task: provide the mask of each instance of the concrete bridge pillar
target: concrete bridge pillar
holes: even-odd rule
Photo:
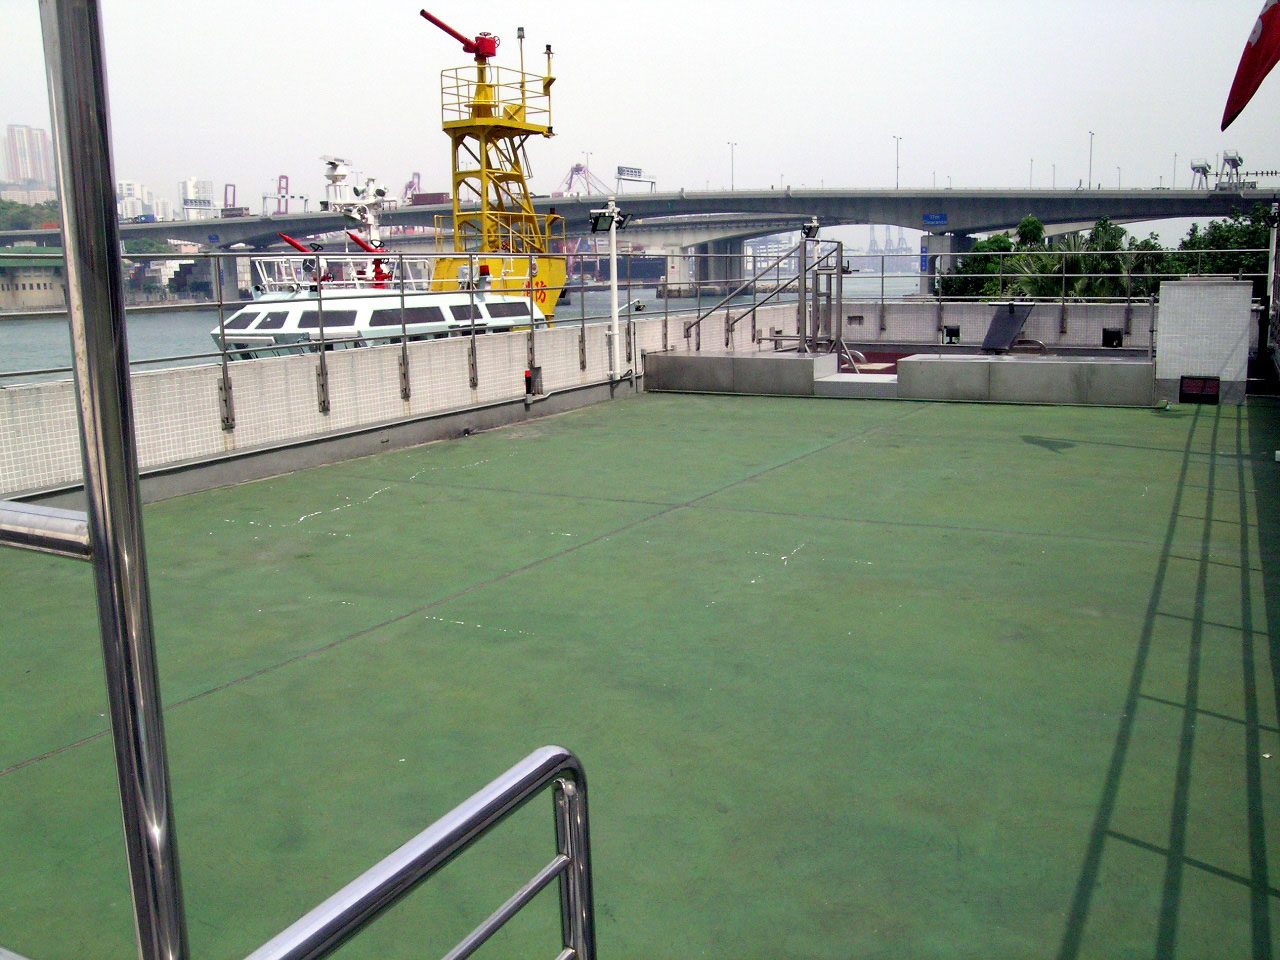
[[[920,265],[920,293],[931,294],[935,292],[936,279],[939,274],[945,274],[953,268],[958,255],[970,251],[974,244],[973,238],[966,234],[951,233],[935,234],[931,233],[921,236]]]
[[[741,239],[712,240],[698,245],[695,252],[700,255],[697,261],[698,279],[709,287],[724,286],[726,294],[729,288],[742,280],[742,258],[745,242]]]

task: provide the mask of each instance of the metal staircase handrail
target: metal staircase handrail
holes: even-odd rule
[[[559,878],[563,946],[556,960],[595,960],[595,940],[586,777],[581,761],[570,751],[559,746],[545,746],[535,751],[249,955],[248,960],[318,960],[329,955],[548,786],[554,785],[557,855],[446,955],[446,960],[464,960],[553,880]]]
[[[743,312],[736,317],[731,317],[731,308],[727,308],[725,324],[728,331],[732,331],[738,323],[750,316],[783,292],[800,281],[800,272],[790,278],[760,300],[744,308]],[[834,247],[807,264],[805,270],[806,274],[816,274],[822,269],[819,265],[834,257],[838,258],[838,247]]]
[[[728,303],[760,278],[797,252],[806,241],[802,240],[796,245],[773,261],[770,265],[757,272],[754,276],[744,281],[728,295],[716,304],[705,311],[694,320],[685,323],[685,336],[687,337],[694,328],[699,326],[704,319],[714,313],[721,307]]]

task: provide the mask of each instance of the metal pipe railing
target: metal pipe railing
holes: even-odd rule
[[[0,500],[0,545],[81,559],[92,559],[92,554],[87,515],[83,512],[48,507],[17,501]]]
[[[333,952],[550,785],[555,791],[556,856],[446,955],[446,960],[464,960],[553,880],[559,880],[563,947],[560,957],[593,960],[596,955],[586,774],[580,761],[571,751],[555,745],[539,748],[252,953],[246,960],[320,960]]]
[[[139,953],[142,960],[186,960],[189,952],[168,769],[138,485],[138,466],[125,326],[125,313],[100,10],[97,0],[39,0],[65,249],[68,307],[74,361],[89,539],[92,545],[98,609],[111,724]]]

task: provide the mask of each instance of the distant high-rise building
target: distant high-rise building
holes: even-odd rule
[[[200,220],[215,217],[213,184],[211,180],[202,180],[191,176],[180,183],[179,188],[185,220]]]
[[[4,145],[6,179],[16,183],[28,183],[37,188],[54,189],[55,173],[51,140],[47,130],[21,125],[10,124],[7,128]]]

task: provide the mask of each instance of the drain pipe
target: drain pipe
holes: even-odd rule
[[[110,714],[139,954],[142,960],[187,960],[189,952],[179,871],[141,518],[137,457],[126,341],[124,301],[99,0],[39,0],[61,210],[67,294],[91,547]]]

